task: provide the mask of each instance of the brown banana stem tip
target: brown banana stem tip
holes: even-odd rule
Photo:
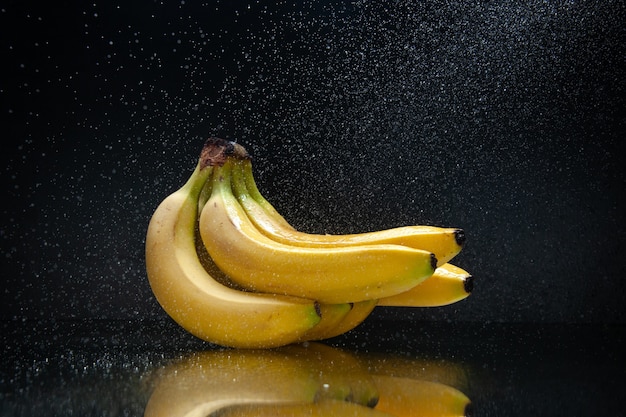
[[[317,314],[321,319],[322,316],[321,307],[319,302],[315,301],[314,304],[315,310]]]
[[[237,159],[251,159],[251,157],[243,146],[240,145],[235,142],[215,137],[209,137],[206,141],[202,149],[200,157],[202,169],[208,166],[222,166],[230,156]]]

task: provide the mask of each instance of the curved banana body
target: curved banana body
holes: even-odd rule
[[[229,159],[220,167],[214,167],[212,194],[202,211],[199,222],[200,232],[205,247],[217,265],[234,281],[250,290],[308,298],[327,303],[357,302],[401,293],[419,284],[433,273],[436,266],[436,258],[431,252],[394,245],[365,245],[353,247],[313,248],[288,245],[274,241],[259,231],[254,225],[232,192],[231,179],[232,166],[238,162]]]
[[[465,241],[465,235],[463,229],[453,228],[445,228],[430,226],[407,226],[378,231],[355,234],[335,235],[329,235],[311,234],[299,231],[289,224],[259,192],[254,180],[251,162],[244,159],[233,168],[233,190],[237,198],[251,220],[262,233],[276,241],[290,245],[308,247],[332,247],[357,246],[381,244],[395,244],[431,252],[436,256],[439,267],[447,262],[460,252]]]
[[[198,257],[195,244],[195,229],[197,221],[197,205],[200,191],[213,169],[205,166],[201,160],[186,184],[180,189],[167,197],[158,207],[151,218],[146,238],[146,265],[149,282],[158,301],[167,313],[181,326],[199,338],[224,346],[247,348],[258,347],[275,347],[291,343],[297,340],[320,321],[315,301],[279,295],[260,294],[238,291],[227,287],[217,281],[205,270]]]
[[[417,286],[405,292],[387,297],[381,298],[378,302],[378,306],[424,307],[435,307],[448,305],[462,300],[468,297],[473,289],[473,276],[463,269],[450,263],[446,263],[436,269],[432,276],[427,279]]]

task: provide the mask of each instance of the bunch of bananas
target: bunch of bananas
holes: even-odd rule
[[[422,226],[409,226],[374,232],[346,235],[318,235],[301,232],[292,227],[259,192],[253,176],[251,158],[241,145],[218,138],[211,138],[206,141],[195,169],[186,183],[162,202],[152,216],[146,236],[146,268],[151,287],[159,303],[174,320],[197,337],[222,346],[246,348],[263,348],[276,347],[300,341],[327,339],[349,331],[366,319],[376,306],[443,306],[466,298],[472,290],[473,278],[464,270],[447,262],[461,251],[465,238],[462,229]]]

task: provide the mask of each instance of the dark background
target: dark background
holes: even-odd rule
[[[36,2],[2,1],[0,8],[2,179],[4,193],[1,234],[3,287],[0,319],[13,320],[157,318],[165,315],[152,296],[144,271],[143,246],[147,222],[158,203],[182,184],[192,170],[205,137],[212,134],[239,141],[253,154],[257,180],[265,196],[295,225],[310,232],[347,233],[411,224],[464,227],[469,241],[454,262],[476,275],[475,293],[463,303],[436,309],[377,309],[374,316],[400,319],[493,322],[625,323],[624,199],[625,73],[624,25],[626,10],[622,1],[437,2],[241,1],[186,1]]]

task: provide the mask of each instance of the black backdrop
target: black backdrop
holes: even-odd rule
[[[38,2],[3,1],[0,10],[0,36],[3,75],[0,88],[4,203],[2,209],[2,318],[7,320],[88,318],[127,319],[163,316],[144,275],[143,245],[146,226],[156,205],[186,179],[208,134],[239,141],[254,155],[256,175],[262,191],[292,223],[307,231],[337,233],[365,231],[407,224],[430,224],[465,228],[469,243],[455,262],[476,275],[476,291],[467,301],[443,309],[376,310],[377,317],[420,320],[546,322],[624,322],[625,177],[622,158],[625,128],[624,71],[624,4],[619,1],[534,1],[524,2],[448,2],[230,1]]]

